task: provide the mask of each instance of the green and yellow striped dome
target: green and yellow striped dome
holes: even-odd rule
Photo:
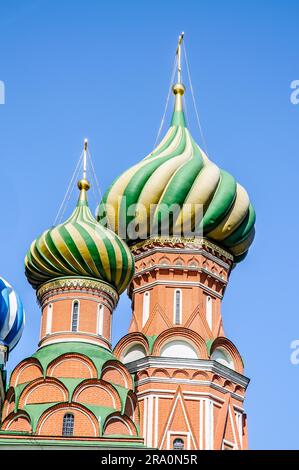
[[[130,168],[114,181],[105,194],[97,210],[97,219],[104,224],[107,219],[113,224],[113,229],[131,244],[136,243],[135,232],[131,235],[129,228],[134,217],[137,225],[139,239],[149,238],[157,227],[169,224],[168,232],[171,236],[180,235],[182,225],[189,226],[211,240],[222,246],[233,254],[236,262],[244,258],[254,238],[255,213],[245,189],[235,181],[234,177],[217,167],[196,144],[187,128],[181,99],[185,90],[183,84],[176,84],[173,88],[175,96],[175,105],[170,128],[156,149],[139,163]],[[174,205],[180,207],[174,216],[170,217],[166,209]]]
[[[132,278],[134,271],[134,261],[131,253],[127,246],[115,233],[99,224],[92,215],[88,206],[86,192],[89,188],[89,182],[83,179],[78,184],[80,195],[77,205],[73,213],[65,222],[46,231],[32,243],[25,259],[25,270],[28,281],[35,289],[45,282],[56,278],[70,276],[90,277],[99,279],[110,284],[117,290],[119,294],[123,292]]]

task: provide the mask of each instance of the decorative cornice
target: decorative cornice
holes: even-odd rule
[[[233,263],[234,257],[230,253],[212,242],[206,238],[198,237],[189,238],[171,237],[168,238],[164,237],[153,237],[130,246],[131,251],[135,256],[154,247],[161,247],[180,248],[196,250],[206,249],[211,252],[217,256],[222,256]]]
[[[168,385],[171,384],[176,385],[180,384],[196,386],[207,386],[211,388],[219,391],[222,393],[226,393],[227,389],[224,387],[212,382],[213,381],[205,380],[181,379],[157,377],[148,377],[143,379],[134,381],[137,387],[148,384],[159,383],[159,384],[164,383]],[[245,397],[232,391],[230,391],[231,396],[237,400],[244,402]],[[186,395],[189,393],[185,391]],[[141,395],[138,392],[137,395]]]
[[[222,300],[223,299],[223,295],[213,289],[210,288],[204,284],[199,282],[187,281],[183,281],[160,280],[156,281],[150,282],[144,284],[140,287],[132,288],[133,284],[131,284],[129,292],[130,296],[134,291],[134,293],[139,292],[143,292],[154,286],[160,285],[176,287],[198,287],[202,288],[205,292],[209,293],[218,298]]]
[[[155,271],[158,269],[166,270],[179,271],[192,271],[200,273],[204,273],[225,285],[229,282],[225,278],[221,277],[217,274],[201,266],[178,265],[170,264],[153,264],[155,265],[145,267],[140,270],[136,270],[133,279],[138,277],[143,274],[146,274],[150,272]]]
[[[160,357],[148,356],[125,364],[130,373],[135,373],[139,371],[146,370],[152,367],[157,368],[158,367],[176,369],[196,369],[196,371],[206,371],[215,373],[243,387],[246,389],[249,383],[250,379],[230,368],[213,360],[201,359],[186,359],[182,358]]]
[[[109,284],[104,282],[93,278],[81,277],[64,277],[62,278],[57,278],[41,285],[37,292],[37,298],[40,305],[44,302],[49,294],[58,294],[67,291],[82,291],[82,290],[98,292],[103,292],[109,295],[113,300],[114,306],[116,306],[118,302],[119,296],[116,290]]]

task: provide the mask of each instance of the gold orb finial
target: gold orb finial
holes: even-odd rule
[[[181,83],[176,83],[172,88],[174,95],[178,95],[178,94],[182,96],[184,95],[185,91],[185,86]]]
[[[80,191],[83,190],[84,190],[88,191],[90,188],[90,184],[88,180],[84,178],[78,181],[78,187]]]

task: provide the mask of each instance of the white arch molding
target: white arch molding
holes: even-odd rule
[[[198,355],[196,350],[193,345],[192,345],[188,342],[185,340],[180,339],[176,339],[169,342],[162,346],[160,356],[163,357],[175,357],[179,358],[198,359]]]
[[[214,360],[223,365],[232,369],[234,369],[234,363],[232,358],[227,351],[223,348],[217,348],[212,354],[210,358],[212,360]]]
[[[125,364],[130,362],[135,361],[142,358],[146,356],[146,352],[144,347],[140,344],[135,344],[132,346],[130,346],[124,354],[122,361]]]

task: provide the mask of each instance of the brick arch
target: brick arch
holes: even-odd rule
[[[153,377],[170,378],[170,374],[166,369],[156,368],[150,372],[150,376]]]
[[[166,256],[162,256],[160,259],[159,257],[158,264],[163,265],[169,265],[170,263],[170,259]]]
[[[177,266],[182,266],[184,265],[184,261],[182,257],[178,256],[178,257],[174,259],[174,264]]]
[[[209,380],[209,376],[206,372],[198,371],[196,372],[192,375],[192,379],[195,380],[202,380],[207,381]]]
[[[212,273],[217,274],[218,274],[218,270],[216,265],[214,264],[213,264],[210,270],[211,270]]]
[[[139,424],[139,411],[137,399],[137,398],[134,392],[129,392],[127,396],[124,414],[132,420],[135,424]]]
[[[136,428],[134,424],[131,419],[124,415],[120,415],[119,413],[115,413],[109,416],[108,417],[105,422],[104,429],[104,435],[125,435],[136,436],[137,434]]]
[[[23,383],[30,382],[43,376],[43,370],[41,365],[39,361],[35,358],[27,358],[20,362],[17,366],[12,373],[10,380],[10,385],[13,387]]]
[[[56,358],[48,365],[47,372],[47,376],[57,377],[72,378],[74,377],[86,379],[97,378],[97,372],[96,368],[94,364],[87,356],[73,353],[63,354],[63,355]]]
[[[189,259],[187,263],[189,265],[187,266],[194,267],[199,267],[199,263],[195,257],[193,257]]]
[[[238,385],[236,385],[234,389],[234,392],[237,393],[242,394],[243,396],[244,392],[244,388],[242,386]]]
[[[109,383],[122,386],[126,388],[133,389],[133,385],[131,376],[128,371],[124,366],[124,365],[117,361],[107,361],[104,366],[101,375],[101,379]]]
[[[212,377],[212,382],[220,386],[223,386],[223,381],[219,375],[215,374]]]
[[[158,336],[154,344],[152,355],[155,356],[160,356],[162,347],[169,342],[175,340],[184,340],[192,345],[196,350],[200,359],[208,359],[207,351],[205,342],[203,338],[197,333],[189,329],[182,327],[174,327],[164,331]]]
[[[218,337],[213,341],[210,352],[210,357],[214,351],[218,348],[222,348],[229,354],[232,359],[234,365],[234,369],[238,372],[242,374],[244,369],[243,362],[240,354],[235,345],[228,339],[224,337]]]
[[[139,332],[132,332],[134,333],[130,333],[125,336],[119,341],[115,347],[113,352],[117,359],[121,359],[126,351],[132,346],[135,344],[138,344],[144,347],[145,351],[148,356],[150,354],[149,349],[149,345],[148,340],[144,334]]]
[[[44,379],[39,379],[27,385],[22,392],[19,401],[19,407],[22,408],[29,404],[36,404],[56,402],[66,402],[68,399],[68,391],[64,385],[60,381],[55,378],[48,377]]]
[[[111,384],[101,380],[90,379],[92,380],[87,380],[82,383],[78,385],[73,394],[72,401],[81,403],[94,405],[111,407],[117,410],[121,410],[121,403],[120,398],[116,390]]]
[[[9,414],[14,412],[15,406],[15,391],[13,387],[10,387],[7,392],[3,406],[2,416],[2,420],[4,420]]]
[[[73,403],[60,403],[62,404],[55,405],[43,413],[39,419],[36,431],[36,435],[53,436],[62,436],[63,417],[67,413],[72,413],[74,416],[74,437],[99,437],[99,425],[97,420],[93,413],[81,404]]]
[[[210,270],[210,262],[206,259],[205,259],[202,264],[204,269]]]
[[[29,415],[26,412],[18,410],[17,413],[11,412],[6,418],[2,424],[2,430],[17,431],[26,431],[31,432],[32,429]]]
[[[137,372],[137,380],[141,380],[144,379],[149,378],[149,373],[146,371],[139,371],[141,372]]]
[[[223,387],[230,391],[233,391],[234,387],[232,382],[228,380],[225,380],[223,384]]]
[[[172,378],[183,379],[188,379],[190,378],[190,374],[187,371],[180,369],[176,370],[172,373]]]

